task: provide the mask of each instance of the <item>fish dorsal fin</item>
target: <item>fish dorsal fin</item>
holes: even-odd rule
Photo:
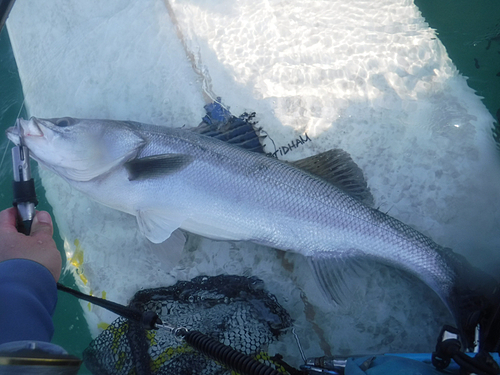
[[[215,138],[250,151],[264,153],[263,147],[261,143],[262,136],[258,134],[259,130],[256,126],[257,122],[254,119],[256,113],[244,113],[240,116],[236,117],[220,104],[220,99],[205,106],[206,114],[201,124],[197,127],[192,129],[192,131],[207,136]]]
[[[373,206],[373,198],[368,187],[362,171],[352,159],[348,153],[340,149],[334,149],[303,159],[291,162],[292,165],[319,177],[329,182],[353,197],[361,201],[369,206]]]
[[[312,257],[308,257],[309,262],[323,295],[328,302],[343,306],[354,294],[358,294],[363,287],[360,276],[367,273],[370,266],[369,260],[364,256],[362,252],[352,249],[347,249],[341,252],[341,256],[327,251],[316,254]]]
[[[182,154],[159,154],[161,155],[156,155],[133,159],[130,161],[124,164],[129,176],[129,181],[139,180],[143,180],[160,177],[180,171],[191,163],[193,159],[193,156]]]

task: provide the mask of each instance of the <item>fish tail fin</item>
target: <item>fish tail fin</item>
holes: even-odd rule
[[[478,289],[476,288],[460,288],[456,290],[456,295],[452,300],[452,307],[451,309],[460,330],[464,347],[469,350],[473,350],[476,344],[480,349],[490,352],[500,352],[500,284],[493,287],[489,286]],[[477,342],[476,331],[479,326],[479,339]]]
[[[454,253],[449,250],[447,256],[451,264],[454,264],[457,272],[457,276],[454,289],[451,296],[449,306],[451,311],[454,316],[462,337],[463,345],[466,349],[471,350],[478,344],[480,349],[490,352],[500,352],[500,285],[496,279],[483,271],[473,266],[461,255]],[[479,325],[479,340],[476,342],[476,329]]]
[[[480,335],[480,347],[487,351],[500,353],[500,285],[497,285],[496,289],[491,302],[483,311],[480,324],[482,331]]]

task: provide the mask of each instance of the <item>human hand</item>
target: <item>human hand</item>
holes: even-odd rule
[[[0,262],[11,259],[27,259],[32,260],[46,267],[51,273],[56,281],[58,281],[61,273],[62,259],[53,239],[53,224],[49,213],[42,211],[37,211],[32,224],[30,236],[27,236],[17,231],[16,224],[17,209],[11,207],[0,212]]]

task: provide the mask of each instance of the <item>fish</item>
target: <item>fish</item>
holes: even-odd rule
[[[463,334],[466,347],[472,347],[475,325],[482,319],[490,318],[497,298],[497,284],[471,266],[462,256],[440,246],[413,228],[373,207],[373,200],[359,168],[344,150],[334,150],[294,163],[285,162],[248,149],[232,141],[242,135],[220,137],[220,132],[201,131],[197,128],[180,128],[145,124],[129,121],[64,118],[43,119],[33,117],[28,120],[18,119],[19,126],[7,129],[7,137],[18,145],[21,140],[29,149],[32,158],[67,181],[70,185],[104,205],[135,216],[140,230],[152,243],[161,243],[178,229],[216,240],[247,241],[281,250],[299,253],[307,258],[324,296],[334,303],[342,303],[349,295],[345,269],[354,269],[367,260],[379,262],[405,271],[417,277],[434,290],[454,316]]]

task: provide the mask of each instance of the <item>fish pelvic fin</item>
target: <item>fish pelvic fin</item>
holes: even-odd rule
[[[175,229],[172,233],[168,239],[161,243],[154,243],[146,241],[147,246],[155,252],[157,257],[161,264],[161,270],[167,273],[171,271],[174,267],[178,265],[183,255],[184,246],[186,241],[186,237],[184,233],[181,229]]]
[[[161,177],[175,173],[187,167],[193,160],[193,156],[182,154],[162,154],[133,159],[126,163],[124,165],[128,173],[129,179],[131,181],[143,180]]]
[[[321,178],[332,184],[351,196],[357,199],[367,205],[373,207],[374,201],[373,197],[369,189],[362,171],[359,167],[352,159],[348,153],[340,149],[334,149],[303,159],[290,163],[294,166]]]
[[[159,210],[148,209],[150,210],[141,210],[137,212],[136,216],[140,232],[152,242],[157,244],[169,239],[174,231],[179,228],[184,219],[176,215],[168,215]]]

